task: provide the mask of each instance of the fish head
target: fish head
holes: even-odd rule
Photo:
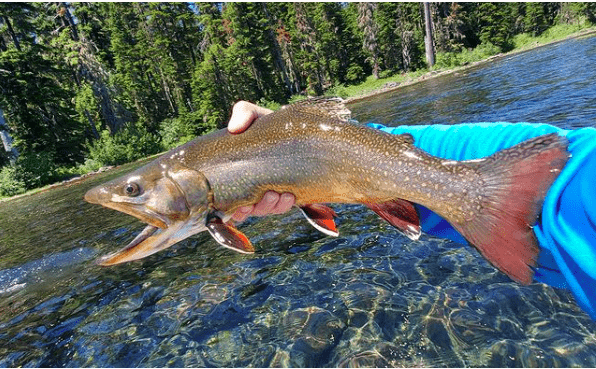
[[[100,265],[111,265],[139,259],[164,249],[194,234],[206,230],[206,222],[209,212],[210,186],[205,176],[200,172],[177,165],[172,165],[158,160],[131,173],[91,189],[85,194],[84,199],[89,202],[120,211],[133,216],[148,224],[144,230],[129,244],[115,253],[103,257],[98,261]]]

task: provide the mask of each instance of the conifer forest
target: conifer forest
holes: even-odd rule
[[[225,126],[234,102],[245,99],[270,108],[296,100],[299,96],[332,95],[338,87],[358,84],[369,78],[379,78],[430,68],[425,57],[425,16],[423,3],[357,2],[155,3],[66,3],[62,2],[4,3],[0,4],[0,132],[4,145],[0,153],[0,196],[9,196],[104,166],[124,163],[169,149],[202,134]],[[494,54],[511,50],[513,36],[521,34],[538,35],[558,24],[595,24],[596,5],[592,3],[442,3],[430,3],[432,39],[438,62],[466,50],[482,48]]]

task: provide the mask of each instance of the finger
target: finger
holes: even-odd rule
[[[291,193],[282,193],[278,201],[272,210],[272,213],[277,214],[281,214],[286,212],[290,210],[295,203],[295,196]]]
[[[247,206],[243,206],[237,209],[233,215],[232,216],[232,220],[236,221],[237,222],[243,222],[250,214],[254,208],[254,205],[251,205]]]
[[[261,116],[266,115],[273,111],[256,105],[246,101],[239,101],[232,107],[232,115],[228,124],[228,130],[232,133],[240,133],[247,129],[254,120]]]
[[[264,216],[270,214],[272,210],[275,206],[279,200],[280,196],[279,194],[273,191],[267,191],[263,196],[263,198],[255,205],[251,215],[256,216]]]

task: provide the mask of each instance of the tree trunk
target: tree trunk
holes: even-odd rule
[[[20,45],[20,43],[17,36],[16,35],[13,28],[12,27],[10,20],[7,16],[3,16],[4,21],[7,27],[7,29],[14,43],[16,48],[18,51],[22,51]]]
[[[18,150],[12,144],[12,139],[8,131],[6,126],[2,109],[0,107],[0,137],[2,141],[5,151],[9,153],[10,157],[10,161],[12,165],[14,165],[19,155]]]
[[[68,26],[71,30],[71,34],[74,41],[79,41],[79,37],[77,27],[69,10],[68,7],[67,3],[63,2],[59,3],[59,4],[63,9],[64,14],[63,16],[66,21],[66,26]]]
[[[426,2],[424,4],[425,26],[426,33],[425,37],[425,41],[426,59],[430,68],[435,64],[435,52],[433,43],[432,22],[431,14],[430,9],[430,3]]]
[[[374,17],[374,12],[377,7],[377,3],[360,2],[362,3],[358,3],[358,26],[362,29],[364,36],[363,47],[370,52],[372,56],[373,72],[374,77],[378,80],[380,69],[379,63],[378,36],[378,27]]]
[[[84,113],[88,121],[91,133],[92,133],[95,139],[99,139],[100,137],[90,113],[89,113],[88,109],[85,109]]]
[[[277,68],[280,73],[283,80],[290,95],[294,93],[291,82],[290,82],[285,64],[283,60],[282,55],[281,48],[275,35],[273,31],[273,24],[265,2],[264,1],[261,5],[267,19],[268,23],[268,28],[267,26],[268,34],[272,47],[272,54],[274,62]]]

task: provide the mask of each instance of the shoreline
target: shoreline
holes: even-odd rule
[[[364,92],[358,95],[346,98],[346,104],[352,103],[385,93],[397,91],[401,88],[413,85],[424,81],[459,72],[502,58],[541,48],[547,46],[562,42],[567,40],[579,38],[596,34],[596,28],[592,27],[580,31],[563,38],[544,43],[535,42],[527,46],[504,53],[500,53],[478,61],[450,69],[430,71],[418,77],[402,82],[394,82],[388,81],[383,87]]]
[[[430,71],[418,77],[412,78],[402,82],[388,81],[383,87],[364,92],[358,95],[349,97],[345,99],[346,105],[379,95],[399,90],[401,88],[409,86],[425,81],[447,75],[466,70],[495,60],[533,50],[546,46],[572,39],[579,38],[596,34],[596,27],[592,27],[580,31],[563,38],[544,43],[535,42],[519,49],[504,53],[500,53],[489,57],[485,59],[450,69]],[[9,197],[0,198],[0,204],[23,197],[50,190],[58,187],[69,186],[80,183],[100,173],[107,172],[125,165],[131,164],[159,156],[163,154],[163,152],[133,162],[115,166],[109,166],[103,167],[93,172],[89,172],[82,175],[51,184],[38,188],[32,189],[24,193]]]

